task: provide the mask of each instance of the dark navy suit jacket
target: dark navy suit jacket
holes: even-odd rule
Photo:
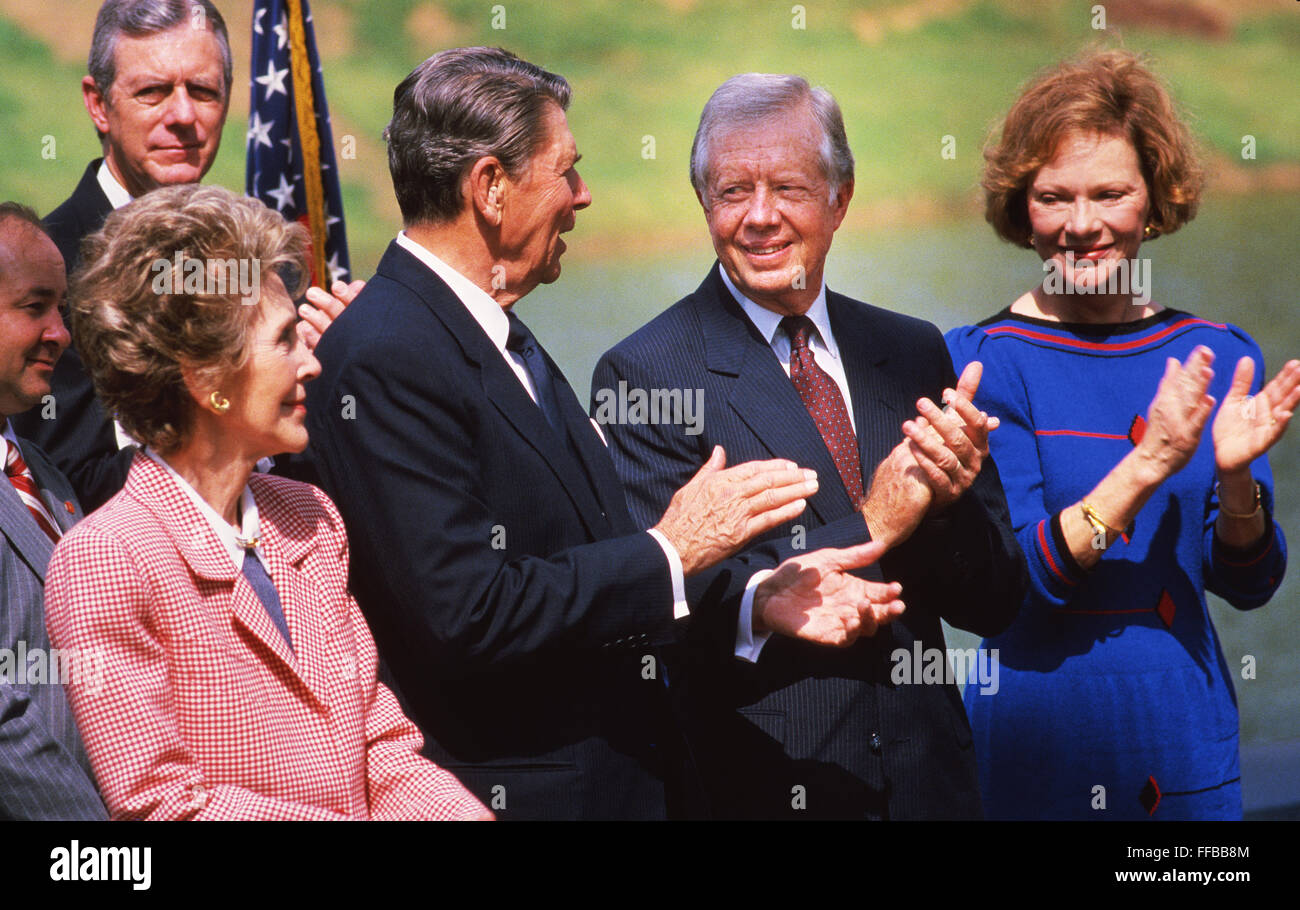
[[[1023,557],[1014,539],[997,470],[989,459],[971,490],[939,518],[928,520],[868,574],[902,582],[906,613],[877,634],[841,651],[774,636],[754,665],[733,657],[735,611],[727,621],[692,627],[684,648],[682,672],[674,676],[692,753],[702,776],[705,804],[699,811],[718,817],[976,818],[981,815],[970,729],[955,685],[896,684],[891,679],[895,649],[946,648],[939,618],[983,636],[1003,630],[1015,615],[1027,585]],[[721,281],[716,264],[700,287],[608,352],[596,366],[592,395],[605,388],[703,389],[702,433],[690,436],[679,422],[609,424],[604,428],[636,522],[645,527],[661,514],[673,492],[700,467],[716,444],[724,446],[730,463],[781,456],[817,471],[821,485],[802,516],[762,537],[774,560],[824,546],[847,546],[868,540],[867,524],[853,507],[817,427],[777,358]],[[826,304],[849,384],[865,483],[902,436],[901,427],[923,395],[936,401],[956,380],[942,336],[933,325],[828,292]]]
[[[427,756],[454,771],[501,818],[659,817],[665,813],[662,759],[665,693],[652,645],[672,628],[672,594],[667,557],[653,538],[633,525],[609,454],[559,370],[552,365],[568,440],[558,436],[467,308],[429,268],[394,242],[365,289],[324,336],[317,351],[324,373],[307,386],[311,458],[322,485],[338,505],[347,525],[352,552],[351,584],[405,705],[425,734]]]

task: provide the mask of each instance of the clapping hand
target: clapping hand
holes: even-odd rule
[[[835,647],[845,647],[862,637],[869,637],[904,611],[900,584],[865,581],[850,574],[851,570],[873,564],[888,548],[877,540],[868,543],[845,549],[823,549],[786,560],[756,588],[752,615],[755,632],[767,631]]]
[[[688,576],[717,563],[738,551],[748,539],[797,517],[804,510],[807,498],[818,490],[816,473],[783,459],[747,462],[731,468],[725,468],[726,455],[721,446],[715,446],[709,460],[689,482],[675,493],[656,529],[672,543],[681,558],[684,573]]]
[[[926,516],[940,511],[958,499],[973,482],[988,454],[988,434],[999,425],[998,418],[988,416],[971,403],[978,389],[982,375],[982,363],[973,362],[966,367],[955,389],[944,390],[944,396],[952,408],[943,412],[927,398],[917,401],[918,417],[903,424],[904,439],[877,467],[862,509],[873,540],[881,540],[891,547],[906,540]]]
[[[1181,366],[1175,358],[1169,358],[1155,397],[1148,411],[1146,429],[1136,449],[1152,467],[1160,479],[1166,479],[1184,467],[1194,454],[1215,401],[1206,391],[1213,376],[1212,363],[1215,356],[1210,349],[1198,345]]]
[[[903,424],[903,431],[908,439],[910,452],[926,478],[932,493],[931,513],[937,513],[948,507],[970,488],[988,455],[988,434],[1000,424],[998,418],[991,417],[974,406],[972,402],[982,378],[982,363],[975,361],[967,365],[955,389],[945,389],[943,395],[950,408],[944,411],[928,399],[922,399],[916,404],[921,417]]]
[[[1221,476],[1248,469],[1252,462],[1271,448],[1283,435],[1300,399],[1300,361],[1292,360],[1254,397],[1248,395],[1254,375],[1254,360],[1244,356],[1238,362],[1230,389],[1214,421],[1212,429],[1217,469]]]

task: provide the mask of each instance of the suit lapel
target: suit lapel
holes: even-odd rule
[[[824,524],[853,509],[837,469],[813,419],[768,342],[764,340],[722,282],[716,265],[697,293],[707,369],[729,380],[728,404],[774,457],[789,458],[817,472],[820,490],[808,500],[808,506]]]
[[[315,698],[324,705],[327,701],[330,663],[328,637],[333,630],[326,628],[326,623],[334,614],[327,606],[322,606],[323,593],[303,569],[303,563],[316,547],[316,531],[305,520],[277,497],[274,490],[255,476],[249,480],[258,508],[263,545],[261,549],[267,571],[276,587],[293,642],[293,655],[286,646],[281,652]],[[241,585],[252,595],[253,605],[265,617],[265,610],[249,585]],[[283,639],[276,629],[275,644],[283,644]]]
[[[903,438],[901,425],[907,415],[900,413],[895,403],[894,385],[883,365],[889,358],[888,340],[871,331],[867,311],[860,305],[838,294],[828,291],[827,298],[829,316],[844,367],[851,397],[864,485],[864,490],[868,489],[876,467]]]
[[[21,448],[26,462],[41,493],[41,497],[62,533],[69,531],[84,515],[71,488],[53,466],[33,450],[31,444],[23,444]]]
[[[589,534],[594,537],[606,536],[601,504],[597,499],[596,487],[568,442],[561,439],[478,323],[446,284],[420,261],[394,242],[387,251],[377,270],[403,285],[420,297],[454,338],[470,360],[478,365],[483,394],[549,467],[566,491]],[[574,425],[574,409],[582,410],[566,380],[547,355],[547,362],[554,378],[561,411],[573,439],[581,440],[583,431]],[[585,435],[594,436],[594,432],[587,423]],[[581,450],[584,444],[576,441],[574,446]]]
[[[208,599],[218,613],[208,618],[221,630],[233,622],[245,629],[297,677],[307,683],[298,662],[251,586],[238,570],[206,518],[166,471],[143,453],[136,453],[126,485],[126,492],[152,512],[193,573],[202,579],[226,583],[229,587],[226,597]]]
[[[0,531],[36,575],[44,582],[45,572],[54,546],[49,538],[39,527],[7,476],[0,483]]]
[[[71,200],[75,206],[77,213],[88,233],[98,230],[108,215],[113,211],[113,207],[99,182],[99,169],[104,159],[96,158],[87,168],[73,193]]]
[[[556,380],[557,396],[572,446],[597,497],[601,511],[605,513],[611,527],[617,522],[617,516],[625,516],[627,507],[625,494],[607,447],[592,425],[591,419],[585,411],[572,388],[559,369],[547,354],[547,362]],[[628,531],[635,530],[628,525]]]
[[[589,534],[602,537],[599,521],[601,510],[591,482],[567,441],[561,439],[511,370],[489,344],[490,351],[501,363],[495,363],[488,357],[480,364],[483,391],[492,404],[546,463],[565,489]],[[573,393],[561,376],[557,386],[557,399],[561,399],[560,408],[567,424],[571,423],[569,404],[577,404]]]

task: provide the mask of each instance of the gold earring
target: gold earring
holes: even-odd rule
[[[230,407],[230,401],[223,396],[218,391],[213,391],[210,395],[209,401],[214,410],[220,414],[226,413]]]
[[[1153,227],[1148,223],[1144,228],[1144,238],[1148,239],[1152,238],[1155,234]]]

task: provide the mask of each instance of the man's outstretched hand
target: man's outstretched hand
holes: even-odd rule
[[[727,468],[725,452],[720,445],[715,447],[709,459],[689,482],[674,494],[665,513],[655,528],[670,541],[679,554],[685,575],[690,576],[721,561],[739,551],[749,539],[801,515],[808,497],[817,491],[816,473],[783,459],[747,462]]]
[[[754,632],[767,631],[835,647],[846,647],[861,637],[869,637],[904,611],[900,584],[867,581],[851,575],[849,571],[875,563],[887,550],[882,542],[872,542],[844,549],[823,549],[786,560],[756,588],[752,611]]]

